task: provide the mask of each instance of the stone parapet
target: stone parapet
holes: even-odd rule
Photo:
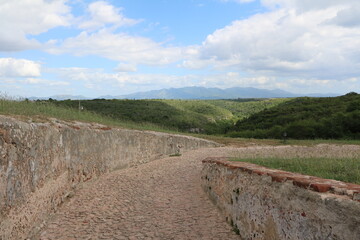
[[[203,161],[202,179],[203,187],[213,201],[225,215],[228,221],[239,235],[244,239],[359,239],[360,235],[360,185],[353,184],[267,168],[252,163],[228,161],[228,158],[208,158]]]
[[[33,122],[29,119],[19,120],[12,117],[0,116],[0,239],[23,239],[34,225],[41,222],[48,214],[55,211],[60,204],[73,195],[74,189],[81,183],[118,169],[134,166],[160,158],[190,150],[205,147],[214,147],[219,145],[213,142],[186,136],[163,133],[112,128],[98,124],[91,124],[75,122],[70,123],[51,118],[41,123]]]

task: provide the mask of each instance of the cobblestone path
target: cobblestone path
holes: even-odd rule
[[[232,230],[218,210],[210,201],[202,189],[200,183],[201,160],[208,156],[229,156],[236,150],[229,148],[214,148],[212,149],[202,149],[188,152],[179,157],[171,157],[158,160],[132,168],[119,170],[103,176],[92,182],[86,183],[69,202],[63,205],[49,222],[37,238],[58,240],[87,239],[202,239],[208,240],[213,239],[240,239]]]

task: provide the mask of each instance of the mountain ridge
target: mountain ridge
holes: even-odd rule
[[[110,95],[101,96],[94,98],[101,99],[185,99],[203,100],[216,99],[226,99],[249,98],[278,98],[301,97],[307,96],[308,97],[332,97],[341,95],[342,94],[328,93],[323,94],[321,93],[298,94],[279,89],[273,89],[273,90],[248,87],[236,87],[223,89],[217,88],[195,87],[185,87],[181,88],[168,88],[157,90],[146,91],[123,95],[114,96]],[[75,100],[95,99],[82,96],[64,95],[55,95],[47,98],[43,98],[31,97],[30,100],[45,99],[51,98],[57,100],[64,100],[68,99]]]
[[[236,87],[223,89],[217,88],[193,87],[184,87],[182,88],[172,88],[139,92],[131,94],[117,96],[114,98],[123,99],[194,99],[199,100],[204,99],[225,99],[248,98],[278,98],[299,97],[303,96],[316,97],[338,96],[339,94],[330,93],[324,94],[319,93],[303,94],[297,94],[286,91],[279,89],[267,90],[269,89],[262,89],[250,87]]]

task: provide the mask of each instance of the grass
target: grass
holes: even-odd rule
[[[280,104],[291,100],[291,98],[273,98],[271,99],[245,99],[223,100],[204,100],[208,103],[227,110],[231,112],[233,115],[235,120],[243,119],[249,117],[253,114],[262,111],[262,110],[271,108],[279,105]]]
[[[177,127],[167,126],[146,121],[137,122],[127,119],[114,118],[114,117],[92,111],[86,110],[80,111],[72,106],[60,106],[48,101],[35,102],[29,101],[9,100],[2,98],[0,92],[0,114],[6,115],[17,116],[17,118],[22,118],[29,117],[33,121],[47,121],[47,118],[52,117],[67,121],[93,122],[115,127],[143,130],[147,130],[190,135],[218,142],[227,146],[238,147],[242,147],[258,145],[269,145],[273,146],[284,145],[292,145],[313,146],[319,144],[348,144],[360,145],[360,140],[288,140],[284,144],[282,140],[268,139],[231,138],[220,135],[192,134],[188,133],[180,133]],[[180,115],[183,118],[195,118],[200,119],[200,115],[214,119],[218,117],[225,118],[231,117],[231,113],[227,110],[221,109],[221,106],[211,107],[215,103],[220,105],[229,104],[234,112],[244,108],[252,109],[251,105],[257,103],[261,106],[267,102],[277,104],[283,101],[287,101],[287,99],[270,99],[266,100],[254,100],[246,102],[237,102],[233,100],[161,100],[168,105],[161,104],[157,107],[161,108],[165,105],[165,110],[169,110],[169,105],[174,108],[181,110]],[[128,113],[132,113],[136,104],[151,103],[150,101],[139,101],[117,100],[108,102],[114,105],[117,101],[129,104]],[[152,108],[154,114],[161,115],[158,111],[162,109]],[[81,104],[90,103],[92,101],[82,101]],[[78,101],[70,101],[78,106]],[[146,114],[146,112],[139,112],[138,115]],[[167,115],[170,111],[165,111]]]
[[[174,129],[185,132],[191,131],[194,129],[198,129],[198,131],[209,133],[222,131],[223,126],[217,123],[217,121],[222,122],[232,118],[232,114],[229,111],[202,101],[178,100],[115,100],[95,99],[93,100],[83,100],[81,103],[85,110],[89,111],[121,121],[130,121],[140,123],[150,123],[168,129]],[[53,101],[52,103],[59,106],[77,109],[78,107],[78,101],[64,100],[66,101]],[[226,124],[229,127],[233,125],[233,121]]]
[[[360,140],[344,140],[330,139],[332,140],[327,139],[323,139],[305,140],[295,140],[290,139],[292,140],[286,140],[285,146],[286,145],[293,145],[310,146],[314,146],[320,144],[328,144],[347,145],[360,145]],[[282,140],[281,142],[283,142]]]
[[[286,143],[282,140],[276,139],[266,139],[244,138],[237,138],[227,137],[220,135],[216,135],[194,134],[188,134],[195,137],[200,137],[208,140],[217,142],[226,146],[237,147],[261,146],[315,146],[320,144],[341,145],[360,145],[360,140],[325,140],[321,139],[309,140],[286,140]]]
[[[355,183],[360,184],[360,158],[287,158],[283,159],[279,158],[259,158],[253,159],[250,158],[246,159],[239,159],[235,161],[239,161],[248,162],[271,168],[304,174],[307,175],[315,176],[327,179],[333,179],[341,181]]]
[[[0,114],[7,115],[22,119],[26,118],[30,118],[33,122],[42,122],[47,121],[47,118],[55,118],[66,121],[77,121],[91,123],[98,123],[109,126],[116,127],[132,129],[157,131],[164,132],[178,133],[176,130],[172,129],[163,128],[157,125],[149,123],[136,123],[128,121],[122,121],[88,111],[80,111],[73,108],[67,107],[57,106],[49,102],[43,102],[21,101],[14,100],[0,99]]]
[[[92,100],[82,100],[81,103],[85,110],[89,111],[123,121],[129,121],[141,123],[145,122],[154,124],[166,128],[174,129],[184,132],[199,132],[209,134],[224,134],[234,127],[235,121],[242,118],[265,109],[273,107],[289,99],[249,99],[248,101],[232,100],[169,100],[159,99],[143,100],[115,99],[111,100],[101,99],[94,99]],[[59,106],[78,108],[79,102],[72,100],[57,101],[51,100],[52,103]]]
[[[182,155],[179,153],[175,153],[168,156],[171,157],[178,157]]]
[[[346,182],[350,182],[360,184],[360,150],[359,146],[351,145],[327,144],[322,144],[314,146],[299,145],[277,146],[268,146],[253,148],[242,148],[238,157],[233,160],[252,163],[271,168],[304,174],[329,179],[333,179]]]
[[[194,114],[194,113],[203,115],[205,116],[212,121],[227,119],[231,119],[233,116],[232,112],[220,106],[215,105],[210,102],[202,100],[159,100],[162,102],[174,107],[175,108],[179,110],[181,110],[185,112]]]

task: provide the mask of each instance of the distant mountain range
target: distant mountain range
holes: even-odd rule
[[[249,87],[245,88],[237,87],[224,89],[216,88],[194,87],[185,87],[183,88],[175,88],[156,90],[144,92],[140,92],[126,95],[116,96],[107,95],[98,97],[98,98],[111,99],[225,99],[248,98],[276,98],[299,97],[303,96],[314,97],[331,97],[338,96],[341,94],[335,94],[331,93],[327,94],[314,93],[310,94],[297,94],[278,89],[273,90],[261,89]],[[75,100],[81,99],[79,100],[91,99],[83,96],[61,95],[48,97],[57,100],[64,100],[68,99]],[[49,99],[47,98],[37,98],[33,97],[29,100],[42,99]]]
[[[144,92],[140,92],[131,94],[113,97],[111,96],[105,96],[102,98],[133,99],[225,99],[248,98],[275,98],[298,97],[303,96],[316,97],[320,97],[337,96],[340,94],[322,94],[318,93],[308,94],[296,94],[282,90],[278,89],[273,90],[261,89],[249,87],[245,88],[237,87],[224,89],[216,88],[194,87],[186,87],[182,88],[175,88],[156,90]]]

